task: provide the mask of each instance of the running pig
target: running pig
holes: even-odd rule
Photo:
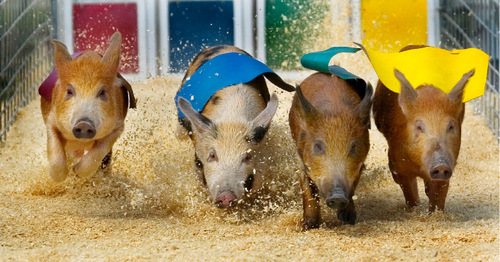
[[[261,187],[263,179],[262,168],[262,151],[266,150],[263,141],[278,106],[278,99],[276,94],[270,95],[263,75],[277,85],[291,92],[295,88],[285,83],[266,66],[251,57],[241,49],[231,46],[216,46],[205,49],[194,58],[188,69],[175,99],[178,109],[180,125],[177,132],[179,138],[190,136],[195,149],[195,164],[198,176],[203,185],[207,188],[216,206],[220,208],[234,207],[249,192],[255,191]]]
[[[474,70],[465,73],[451,91],[447,94],[432,85],[422,85],[414,88],[402,73],[395,69],[394,74],[401,84],[401,90],[399,94],[389,90],[383,83],[379,81],[375,95],[373,107],[375,122],[379,131],[383,133],[388,142],[389,148],[388,154],[389,160],[389,165],[394,181],[399,184],[403,192],[407,206],[412,207],[419,205],[419,200],[416,177],[423,178],[425,185],[425,191],[429,199],[429,211],[444,210],[450,179],[458,157],[461,141],[461,128],[464,115],[464,104],[462,100],[464,89],[470,77],[474,75]],[[402,48],[402,51],[422,47],[420,46]]]
[[[338,219],[349,224],[355,224],[356,214],[354,203],[352,198],[364,167],[364,162],[369,150],[369,135],[370,113],[373,91],[371,85],[363,81],[361,87],[364,90],[355,90],[361,86],[353,86],[352,80],[348,81],[333,75],[321,73],[315,73],[304,80],[296,90],[289,116],[289,122],[293,138],[296,143],[298,153],[303,162],[305,173],[300,179],[303,201],[304,216],[303,226],[305,230],[318,227],[320,222],[319,198],[324,199],[328,207],[336,209]]]
[[[124,120],[130,103],[130,108],[135,108],[135,99],[130,85],[118,72],[120,62],[121,34],[117,32],[112,35],[109,45],[103,57],[94,51],[87,51],[73,59],[65,46],[60,42],[53,39],[55,65],[58,75],[56,85],[50,85],[47,80],[40,88],[42,116],[47,127],[47,149],[49,165],[49,173],[54,181],[64,181],[68,174],[67,153],[80,160],[72,169],[78,176],[88,176],[94,172],[100,167],[104,168],[110,165],[112,147],[124,129]]]

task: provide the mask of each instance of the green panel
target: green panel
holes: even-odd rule
[[[266,0],[266,35],[267,57],[267,63],[271,68],[288,70],[295,69],[301,69],[300,59],[303,54],[315,50],[311,50],[315,40],[318,35],[320,26],[324,20],[326,12],[329,12],[328,4],[328,0]]]

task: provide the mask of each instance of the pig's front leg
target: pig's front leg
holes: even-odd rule
[[[103,160],[108,153],[111,152],[112,147],[122,132],[123,131],[123,127],[114,131],[109,135],[100,140],[96,140],[93,145],[91,149],[84,155],[82,157],[78,164],[75,165],[73,169],[76,174],[83,177],[88,176],[97,170],[100,166]]]
[[[419,205],[420,203],[419,197],[418,194],[418,187],[416,179],[416,177],[407,175],[401,174],[396,171],[393,171],[391,168],[391,171],[394,181],[399,184],[403,192],[407,206],[410,208],[412,208]]]
[[[49,173],[53,180],[57,182],[60,182],[65,180],[68,174],[67,162],[64,147],[65,140],[61,135],[58,130],[53,127],[48,127],[47,132],[47,150],[49,165]]]
[[[429,199],[429,212],[434,212],[436,208],[441,211],[444,211],[445,206],[445,202],[449,186],[449,181],[447,180],[445,181],[426,181],[425,184],[425,191]]]
[[[337,211],[337,215],[338,219],[345,223],[350,223],[348,224],[354,225],[356,220],[356,215],[355,206],[353,201],[352,196],[349,198],[349,202],[346,208],[342,209],[340,209]]]
[[[303,175],[300,180],[300,184],[302,192],[303,200],[303,229],[307,230],[319,227],[320,221],[320,215],[319,200],[316,187],[307,175]]]

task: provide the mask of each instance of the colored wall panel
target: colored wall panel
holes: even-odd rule
[[[139,73],[138,43],[138,29],[137,6],[135,3],[114,3],[110,4],[73,4],[73,29],[74,51],[87,50],[98,50],[101,54],[107,46],[110,36],[117,30],[121,32],[122,36],[122,56],[120,72],[125,73]]]
[[[234,13],[232,1],[176,1],[169,4],[169,15],[165,16],[169,19],[169,37],[170,55],[169,64],[170,72],[184,72],[187,68],[189,63],[197,53],[206,47],[225,44],[230,45],[234,45],[234,23],[233,19]]]
[[[426,0],[361,0],[361,24],[363,36],[363,44],[368,48],[383,51],[399,51],[401,48],[410,44],[424,45],[427,44],[427,7]]]
[[[328,1],[324,0],[266,0],[266,50],[267,64],[273,68],[289,70],[302,69],[300,63],[300,59],[303,54],[314,51],[314,44],[321,37],[320,33],[324,21],[325,15],[329,12],[328,7]]]

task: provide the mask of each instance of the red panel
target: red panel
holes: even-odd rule
[[[110,4],[73,4],[73,30],[74,48],[75,52],[82,50],[95,50],[102,54],[108,44],[110,36],[117,30],[122,34],[122,56],[120,72],[125,73],[139,73],[138,50],[138,30],[137,7],[136,3],[114,3]]]

